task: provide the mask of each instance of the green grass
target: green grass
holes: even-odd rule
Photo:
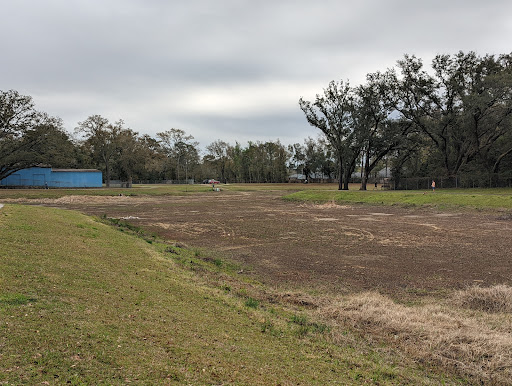
[[[437,383],[440,378],[380,350],[376,350],[362,341],[357,346],[352,336],[350,343],[332,342],[320,324],[301,316],[293,321],[286,310],[275,304],[269,305],[259,299],[246,306],[249,292],[232,277],[227,284],[217,285],[179,261],[199,259],[193,250],[161,244],[159,240],[149,243],[139,230],[126,228],[119,224],[112,226],[75,212],[34,206],[6,205],[0,213],[0,384],[236,384],[354,384],[367,383],[390,384],[404,383],[415,384]],[[218,264],[212,259],[209,265],[220,271],[228,264]]]
[[[257,309],[259,305],[259,302],[257,300],[250,297],[245,301],[245,304],[247,307]]]
[[[289,194],[283,198],[294,201],[309,201],[317,203],[321,203],[334,202],[339,204],[348,203],[386,205],[417,206],[434,206],[438,208],[465,208],[488,209],[512,209],[512,189],[470,189],[466,190],[458,189],[438,191],[434,193],[430,191],[340,191],[306,190]]]
[[[54,199],[69,195],[85,195],[116,196],[120,195],[133,196],[191,195],[204,194],[235,194],[239,192],[255,191],[260,192],[277,192],[283,195],[285,199],[297,201],[309,201],[317,203],[333,202],[340,203],[364,203],[378,205],[427,206],[434,206],[440,209],[447,208],[506,209],[512,209],[512,188],[474,189],[438,189],[434,194],[429,190],[391,191],[377,190],[359,191],[359,184],[351,184],[349,191],[337,191],[337,184],[310,184],[286,183],[284,184],[220,184],[221,192],[213,192],[211,186],[199,184],[193,185],[136,185],[132,188],[70,189],[0,189],[0,198],[11,199],[21,198],[26,199],[42,199],[47,198]]]

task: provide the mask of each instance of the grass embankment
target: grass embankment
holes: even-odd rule
[[[413,206],[417,207],[424,206],[434,206],[438,208],[460,208],[491,209],[512,209],[512,189],[481,189],[455,190],[437,191],[434,193],[430,191],[340,191],[306,190],[287,195],[284,199],[298,201],[309,201],[317,203],[333,202],[339,204],[354,204],[392,205]]]
[[[252,299],[242,284],[222,284],[222,279],[217,278],[218,285],[213,285],[179,261],[195,267],[200,252],[134,237],[76,212],[30,206],[6,205],[0,211],[0,372],[0,384],[62,384],[122,384],[130,382],[148,384],[172,383],[189,384],[324,384],[397,383],[428,384],[450,379],[426,374],[404,359],[370,348],[348,332],[338,335],[336,344],[332,341],[328,327],[311,321],[302,314]],[[223,263],[214,259],[211,263],[212,272]]]

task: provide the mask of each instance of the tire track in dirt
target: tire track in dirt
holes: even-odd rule
[[[222,252],[228,257],[252,267],[252,273],[263,281],[280,285],[317,286],[334,289],[345,288],[352,290],[375,289],[395,295],[413,292],[422,293],[450,288],[460,288],[476,282],[486,285],[500,283],[512,285],[512,262],[509,256],[512,243],[512,217],[468,211],[463,213],[438,212],[431,208],[409,208],[326,204],[322,205],[300,204],[280,200],[282,192],[246,192],[239,194],[221,192],[213,195],[141,197],[72,197],[31,203],[77,209],[89,214],[119,218],[123,217],[135,225],[145,227],[167,239]]]

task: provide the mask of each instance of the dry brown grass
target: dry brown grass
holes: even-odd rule
[[[489,312],[512,312],[512,287],[505,285],[497,285],[492,287],[484,288],[478,286],[474,286],[457,292],[454,297],[454,301],[461,307]]]
[[[448,300],[444,303],[435,302],[425,305],[413,307],[397,304],[385,296],[373,292],[354,295],[341,299],[319,309],[321,316],[336,320],[339,328],[332,331],[342,331],[347,327],[356,329],[366,336],[389,343],[404,352],[409,358],[423,363],[428,366],[440,366],[461,376],[468,377],[471,383],[508,384],[512,383],[512,324],[508,314],[467,311],[453,306],[453,300]],[[490,293],[503,292],[502,286],[497,286],[501,288],[489,288]],[[506,293],[510,293],[510,286]]]

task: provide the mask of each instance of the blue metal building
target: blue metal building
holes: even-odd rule
[[[1,180],[0,181],[0,186],[19,187],[40,187],[69,188],[77,188],[102,187],[102,172],[95,169],[55,169],[48,167],[33,167],[21,170]]]

